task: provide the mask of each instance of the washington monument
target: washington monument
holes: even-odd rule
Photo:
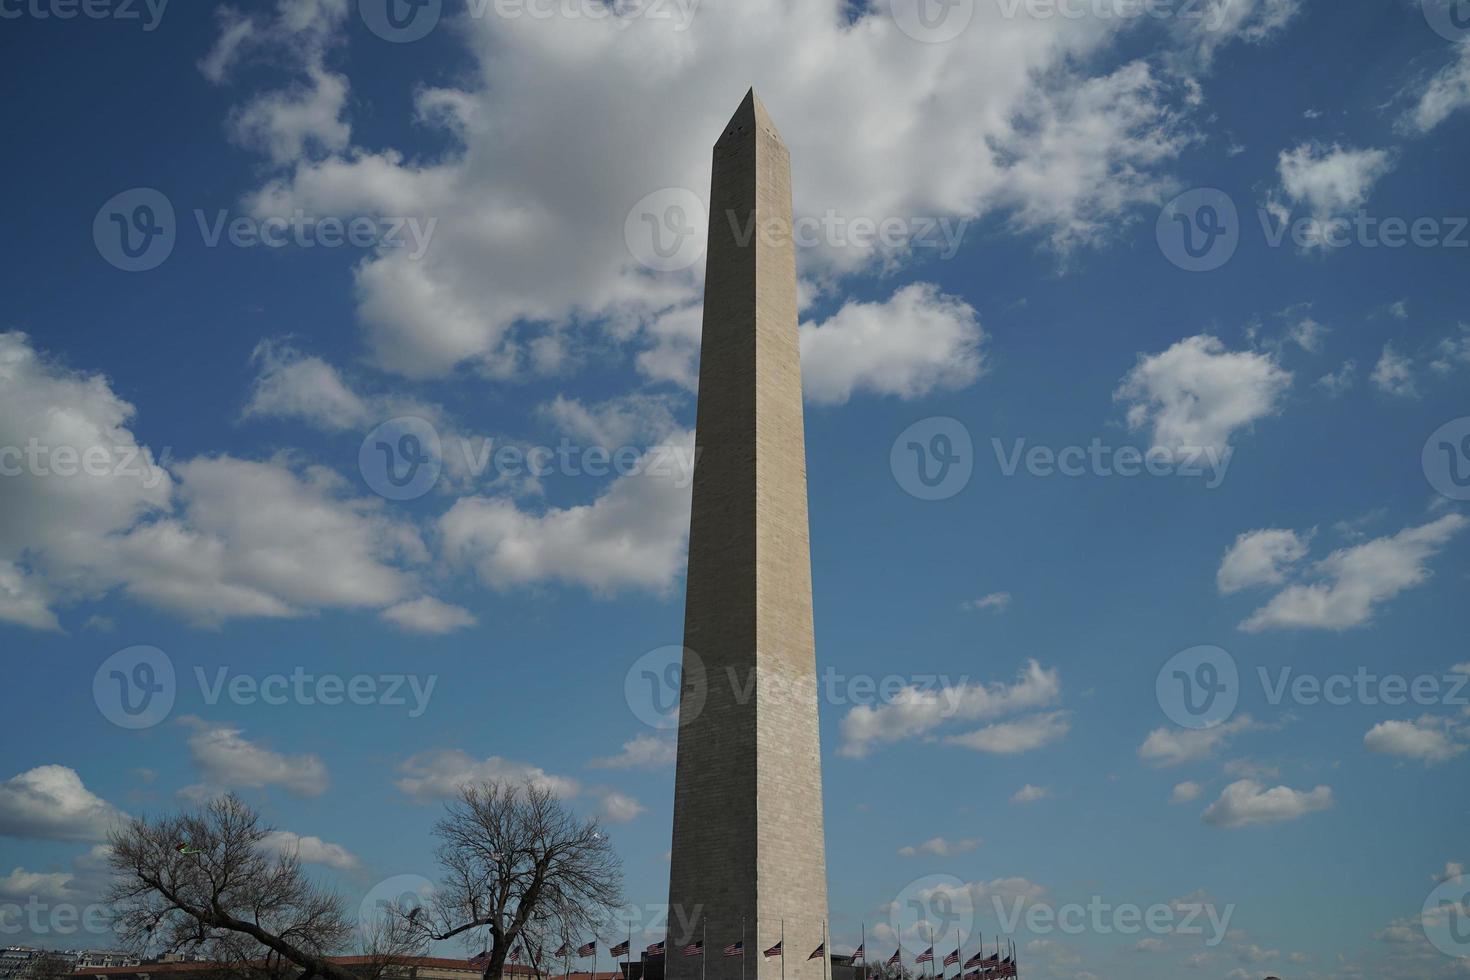
[[[697,453],[689,547],[683,674],[672,845],[666,970],[670,980],[734,980],[782,976],[796,980],[816,980],[826,975],[826,958],[808,959],[825,939],[827,899],[795,261],[789,152],[753,89],[747,95],[714,146],[697,415]],[[680,954],[684,945],[704,939],[706,960]],[[721,955],[735,942],[744,942],[744,959]],[[784,939],[783,958],[762,955]]]

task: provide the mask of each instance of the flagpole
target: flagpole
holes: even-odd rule
[[[865,930],[865,920],[861,925],[861,940],[860,947],[863,952],[863,980],[868,980],[869,973],[866,947]]]
[[[702,927],[701,950],[701,980],[705,980],[707,949],[706,943],[707,939],[707,915],[703,917]]]
[[[781,920],[780,929],[781,972],[781,980],[785,980],[784,921],[784,916]]]
[[[934,935],[932,925],[926,921],[926,925],[928,925],[930,934],[929,939],[929,974],[931,978],[935,976]]]
[[[829,934],[829,924],[828,920],[824,919],[822,944],[823,954],[823,974],[824,980],[830,980],[829,972],[830,962],[830,949],[828,948]]]
[[[741,931],[740,935],[741,951],[741,980],[745,980],[745,969],[746,965],[745,960],[747,950],[745,946],[746,932],[746,920],[744,915],[742,915]]]

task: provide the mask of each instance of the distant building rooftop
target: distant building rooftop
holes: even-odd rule
[[[384,972],[389,976],[422,980],[462,980],[466,977],[482,975],[482,969],[464,959],[432,957],[405,957],[399,959]],[[125,966],[79,968],[74,975],[82,977],[133,978],[167,976],[182,978],[194,974],[205,974],[225,968],[225,964],[210,962],[179,962],[143,963]],[[623,980],[621,970],[594,972],[574,972],[569,975],[556,972],[540,974],[541,980]],[[367,956],[331,957],[333,963],[350,968],[374,964],[375,958]],[[507,963],[504,967],[504,975],[529,978],[539,977],[537,972],[528,965]]]

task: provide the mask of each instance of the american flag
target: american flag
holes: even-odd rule
[[[628,954],[629,950],[629,942],[625,941],[616,945],[611,948],[611,956],[616,957]]]
[[[485,966],[490,961],[490,952],[485,950],[470,959],[469,962],[472,966],[481,967]]]
[[[983,949],[964,962],[963,967],[969,969],[978,965],[984,960],[985,955]]]
[[[946,966],[957,964],[959,963],[961,955],[960,950],[957,948],[945,957],[942,964]]]
[[[579,957],[586,957],[595,955],[596,951],[596,941],[594,940],[578,948],[576,954]]]
[[[915,962],[917,963],[932,962],[934,958],[934,951],[932,946],[931,946],[916,957]]]
[[[558,949],[554,951],[552,955],[556,957],[566,957],[569,953],[569,948],[568,944],[564,942]]]
[[[665,945],[665,941],[659,941],[659,942],[649,945],[645,951],[650,955],[661,955],[664,953]]]
[[[691,943],[683,947],[682,952],[684,956],[691,956],[702,955],[703,951],[703,941],[699,940]]]
[[[728,945],[724,948],[723,955],[727,957],[738,956],[744,956],[743,940]]]
[[[782,956],[784,940],[764,951],[765,957]]]
[[[864,945],[860,945],[854,952],[851,958],[853,962],[856,962],[864,959]]]
[[[899,965],[901,962],[901,947],[886,961],[886,966],[890,966]]]
[[[825,942],[823,942],[809,955],[808,960],[822,958],[825,953]]]

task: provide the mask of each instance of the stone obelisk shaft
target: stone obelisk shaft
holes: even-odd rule
[[[823,960],[807,958],[823,940],[827,901],[801,382],[789,152],[752,90],[714,147],[697,422],[698,458],[694,478],[686,606],[684,691],[679,728],[666,969],[670,980],[699,978],[700,958],[680,956],[683,944],[708,935],[706,980],[735,980],[741,976],[740,960],[721,956],[724,946],[744,940],[746,980],[780,977],[782,963],[761,954],[784,937],[786,980],[817,980],[825,974]]]

